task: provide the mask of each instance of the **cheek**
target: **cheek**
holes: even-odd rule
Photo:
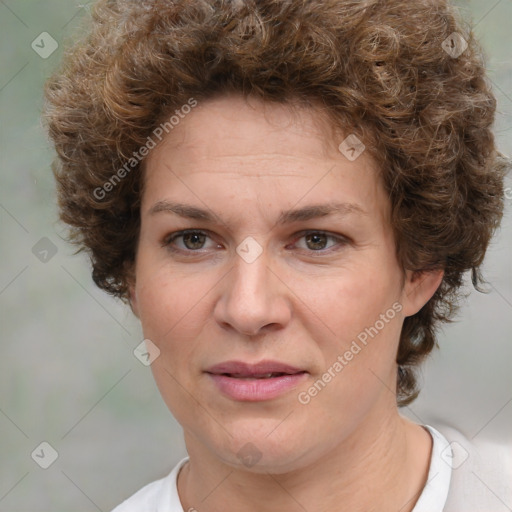
[[[152,366],[154,376],[163,395],[174,393],[177,384],[174,379],[188,390],[193,386],[198,370],[197,365],[201,358],[201,351],[208,340],[205,334],[214,332],[212,309],[212,298],[217,280],[206,272],[185,273],[165,265],[141,258],[136,290],[140,320],[145,338],[149,339],[160,349],[160,356]]]
[[[150,366],[158,388],[166,405],[179,422],[184,424],[189,421],[200,424],[204,422],[200,409],[192,408],[190,391],[194,389],[198,371],[197,367],[198,355],[201,347],[202,331],[211,321],[208,312],[212,310],[208,303],[207,286],[201,276],[181,276],[164,268],[147,274],[141,272],[138,278],[137,300],[144,337],[151,340],[160,350],[160,355]]]
[[[197,273],[181,274],[174,269],[162,264],[141,260],[138,269],[136,291],[139,314],[145,336],[151,339],[157,344],[157,341],[169,343],[176,337],[190,336],[194,335],[194,329],[200,327],[199,316],[204,313],[204,307],[208,297],[206,292],[209,288],[204,276]]]
[[[393,402],[396,377],[396,354],[402,321],[400,314],[395,310],[401,308],[397,302],[391,303],[387,294],[369,294],[364,290],[353,287],[348,290],[337,291],[344,294],[330,302],[332,311],[329,328],[335,333],[316,340],[322,352],[323,366],[318,374],[313,377],[297,398],[306,416],[332,428],[334,436],[341,431],[348,435],[381,399],[386,403]]]
[[[378,329],[383,331],[380,318],[388,312],[386,320],[393,319],[396,315],[396,311],[392,308],[400,296],[400,289],[398,280],[393,277],[392,271],[388,272],[369,265],[354,269],[349,269],[337,278],[328,280],[319,288],[318,282],[305,284],[304,296],[312,299],[304,302],[311,304],[311,308],[325,324],[332,336],[339,340],[341,349],[345,343],[355,338],[378,321]],[[391,322],[386,322],[387,328]],[[388,333],[392,329],[385,329]]]
[[[326,402],[334,406],[342,403],[346,409],[363,407],[364,395],[371,401],[383,388],[394,386],[395,359],[403,320],[400,312],[403,306],[398,302],[400,288],[398,280],[391,269],[388,273],[375,267],[370,266],[357,272],[347,272],[341,279],[333,280],[319,293],[314,294],[312,287],[309,292],[314,304],[316,316],[321,318],[322,322],[316,322],[318,329],[315,339],[321,351],[324,367],[317,387],[322,389],[318,394],[324,396],[316,402]]]

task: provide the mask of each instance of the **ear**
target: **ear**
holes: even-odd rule
[[[137,299],[135,283],[135,275],[134,268],[132,267],[128,270],[126,280],[127,278],[128,292],[128,301],[131,309],[133,313],[136,317],[140,319],[138,307],[138,303]]]
[[[135,288],[134,284],[130,284],[129,287],[129,304],[132,311],[135,316],[140,319],[137,300],[137,297],[135,292]]]
[[[427,303],[434,294],[440,285],[444,275],[444,271],[440,269],[438,270],[424,271],[422,272],[406,270],[404,286],[403,285],[402,296],[403,314],[405,317],[414,315]]]

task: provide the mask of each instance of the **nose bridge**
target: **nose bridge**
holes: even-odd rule
[[[237,295],[240,295],[246,299],[251,299],[262,302],[265,295],[269,294],[269,264],[268,257],[262,254],[253,261],[248,261],[239,256],[235,259],[234,268],[232,274],[232,292]]]
[[[228,274],[222,296],[216,309],[217,320],[224,325],[228,324],[233,328],[245,334],[255,334],[264,328],[283,326],[288,321],[290,314],[284,291],[278,280],[270,268],[271,262],[267,253],[263,252],[254,259],[250,258],[244,258],[244,248],[242,243],[237,252],[243,251],[235,257],[232,271]],[[249,251],[253,250],[249,246]]]

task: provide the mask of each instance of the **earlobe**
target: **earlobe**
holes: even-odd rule
[[[421,272],[407,270],[403,290],[402,296],[403,314],[405,317],[414,315],[427,303],[434,294],[440,285],[445,272],[441,269]]]

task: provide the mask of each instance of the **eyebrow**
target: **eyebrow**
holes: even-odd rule
[[[310,205],[301,208],[282,211],[277,223],[281,225],[296,222],[302,222],[331,215],[337,215],[342,216],[354,214],[365,215],[369,214],[358,205],[353,203],[327,203],[325,204]],[[198,220],[208,222],[215,222],[216,216],[206,209],[199,208],[191,205],[164,200],[160,200],[149,210],[149,214],[152,215],[162,212],[172,213],[187,219]]]

